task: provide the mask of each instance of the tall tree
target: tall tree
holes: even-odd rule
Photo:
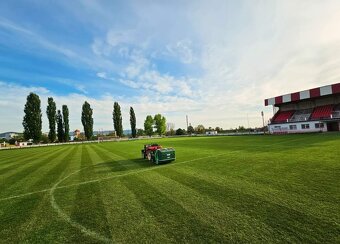
[[[143,129],[137,129],[137,134],[136,132],[137,136],[144,136],[145,134]]]
[[[189,125],[187,129],[188,130],[188,134],[190,134],[190,135],[194,133],[195,131],[193,127],[194,126]]]
[[[67,105],[63,105],[62,108],[63,119],[64,135],[64,141],[67,142],[69,141],[69,130],[70,132],[69,125],[69,111]]]
[[[58,140],[59,142],[63,142],[65,141],[64,134],[63,121],[63,117],[60,110],[58,110],[57,113],[57,130]]]
[[[162,135],[164,135],[166,131],[166,121],[165,117],[160,114],[156,114],[154,118],[156,130],[156,133],[161,136]]]
[[[84,128],[85,136],[88,140],[92,138],[93,134],[93,115],[93,111],[91,108],[90,104],[86,101],[85,101],[82,107],[82,113],[81,120]]]
[[[200,124],[201,125],[199,125],[195,128],[195,132],[198,134],[204,134],[205,132],[205,127],[204,126]]]
[[[36,143],[40,141],[42,134],[41,130],[42,128],[42,118],[41,107],[41,103],[40,99],[38,95],[34,93],[30,93],[27,97],[27,101],[25,105],[24,112],[25,114],[23,120],[24,134],[24,138],[27,140],[32,139]]]
[[[56,139],[56,104],[53,99],[52,97],[48,97],[48,105],[46,111],[49,123],[49,130],[48,137],[50,142],[54,142]]]
[[[122,118],[120,104],[119,106],[118,102],[114,102],[113,114],[113,118],[114,128],[118,137],[121,137],[123,134]]]
[[[185,135],[185,130],[180,128],[179,127],[176,131],[176,135]]]
[[[154,120],[152,116],[150,115],[148,115],[145,120],[144,125],[144,130],[146,135],[151,136],[153,133],[153,128]]]
[[[133,138],[136,138],[136,120],[135,113],[133,107],[130,107],[130,119],[131,129],[131,133]]]

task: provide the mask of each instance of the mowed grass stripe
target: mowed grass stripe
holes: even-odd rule
[[[4,234],[15,231],[16,235],[9,236],[8,242],[23,242],[27,235],[30,235],[31,229],[36,228],[39,223],[44,221],[44,219],[41,219],[41,215],[46,212],[46,207],[50,208],[49,203],[48,194],[39,194],[37,195],[33,195],[27,196],[21,199],[8,202],[3,213],[0,217],[4,222],[3,226],[0,225],[0,228],[3,229]],[[67,148],[68,154],[60,154],[61,158],[58,157],[54,160],[57,160],[56,166],[52,168],[49,172],[50,174],[42,178],[33,185],[33,187],[41,188],[40,183],[43,183],[43,181],[47,181],[52,182],[57,180],[56,174],[60,177],[63,172],[67,169],[65,163],[70,156],[74,153],[77,148],[73,148],[71,151],[72,148]],[[13,216],[11,212],[15,208],[18,212]],[[52,213],[51,210],[47,212]],[[1,203],[4,205],[7,203]],[[53,175],[52,179],[50,177]]]
[[[63,149],[64,148],[54,148],[54,150],[50,150],[44,151],[40,153],[34,154],[36,153],[32,153],[29,151],[28,150],[26,156],[21,158],[20,160],[16,160],[16,158],[14,158],[10,161],[2,165],[2,167],[0,167],[0,170],[3,170],[4,173],[6,173],[6,168],[9,169],[13,168],[14,166],[14,169],[24,166],[36,163],[35,162],[35,159],[43,157],[46,155],[48,155],[56,151],[59,151]],[[7,168],[10,167],[12,168]]]
[[[23,161],[28,161],[26,160],[30,158],[34,158],[38,155],[39,157],[41,154],[45,154],[46,152],[50,152],[56,150],[60,148],[60,146],[58,147],[54,146],[49,146],[51,147],[46,147],[42,148],[42,147],[34,148],[30,148],[16,149],[11,151],[15,154],[9,156],[5,158],[2,158],[0,155],[0,168],[3,166],[10,164],[17,163],[19,163]],[[20,154],[16,156],[15,152],[20,152]],[[61,146],[61,147],[65,147],[63,146]]]
[[[5,163],[7,162],[11,162],[12,159],[19,159],[26,156],[27,155],[27,151],[26,150],[32,150],[32,148],[23,148],[21,149],[16,149],[0,150],[0,166]],[[47,148],[35,148],[35,152],[33,152],[31,151],[31,154],[41,153],[47,150],[45,149]]]
[[[79,147],[74,147],[69,150],[63,154],[61,154],[62,157],[57,159],[56,163],[50,168],[48,172],[44,174],[40,180],[35,182],[35,184],[31,186],[31,189],[40,188],[45,188],[47,184],[48,186],[54,183],[63,176],[68,169],[69,163],[73,155],[75,155]],[[31,217],[21,224],[18,230],[21,233],[23,241],[24,240],[30,239],[30,236],[34,235],[34,232],[40,229],[39,226],[44,222],[50,220],[47,218],[42,220],[42,216],[47,214],[43,210],[46,206],[50,207],[49,204],[49,195],[45,193],[42,197],[41,201],[36,204],[34,209],[31,210]],[[49,211],[48,217],[51,218],[51,212]]]
[[[39,153],[34,153],[32,154],[28,152],[28,153],[24,158],[24,156],[18,160],[16,158],[10,159],[12,160],[0,166],[0,170],[1,174],[5,174],[10,171],[16,170],[24,166],[30,165],[35,163],[35,159],[39,158],[54,152],[57,151],[62,150],[62,148],[57,148],[59,149],[54,148],[54,150],[50,150]]]
[[[29,181],[33,180],[37,178],[32,178],[32,174],[33,174],[40,169],[40,168],[50,164],[57,156],[59,153],[59,157],[62,151],[70,150],[72,148],[64,148],[61,150],[59,150],[52,153],[48,154],[49,156],[39,158],[39,159],[35,160],[35,163],[31,164],[29,164],[21,168],[17,171],[12,174],[4,175],[2,176],[1,185],[3,186],[1,190],[0,191],[1,197],[5,194],[9,195],[9,194],[13,195],[20,194],[18,190],[22,192],[23,188],[27,190],[27,182],[31,182]]]
[[[148,211],[158,223],[157,226],[168,238],[167,242],[187,242],[189,241],[195,243],[205,241],[205,242],[216,243],[216,242],[220,243],[225,241],[225,239],[217,234],[211,227],[186,210],[179,204],[169,198],[163,193],[158,191],[154,185],[142,180],[140,176],[127,176],[121,180],[129,190],[133,192],[135,196],[140,202],[144,209]]]
[[[0,230],[1,242],[6,243],[18,243],[22,242],[22,230],[19,229],[22,223],[28,219],[32,218],[32,214],[37,206],[43,200],[43,195],[39,194],[34,194],[36,195],[31,195],[24,198],[16,199],[9,202],[0,202],[0,209],[1,207],[0,216]]]
[[[325,217],[326,215],[328,220],[336,217],[336,211],[340,211],[340,206],[335,204],[340,195],[333,194],[330,190],[329,197],[321,199],[316,198],[317,194],[321,193],[325,183],[321,181],[316,181],[313,183],[321,188],[317,188],[312,192],[306,191],[307,185],[303,185],[304,181],[300,176],[293,172],[291,178],[287,172],[289,171],[290,163],[283,160],[277,164],[269,161],[257,161],[256,157],[248,155],[244,160],[246,162],[229,158],[227,165],[223,159],[216,159],[215,164],[221,166],[212,167],[208,164],[200,163],[193,165],[187,164],[174,170],[183,172],[192,176],[214,182],[224,187],[230,187],[242,192],[246,192],[270,199],[276,203],[283,204],[289,207],[293,207],[297,210],[302,211],[307,211],[311,214]],[[329,187],[333,186],[334,190],[337,189],[335,183],[337,178],[327,177],[326,171],[323,177],[332,182]],[[308,163],[301,165],[301,168],[308,169],[305,173],[314,168]],[[276,174],[281,174],[281,177],[270,177]],[[302,169],[295,169],[296,173]],[[328,176],[332,176],[331,172]],[[286,179],[290,179],[289,183]],[[220,165],[226,165],[223,167]]]
[[[9,186],[9,190],[13,190],[13,189],[21,184],[26,188],[32,183],[36,180],[39,180],[39,177],[43,175],[45,171],[49,169],[54,162],[58,162],[58,158],[62,157],[64,152],[66,153],[72,149],[73,148],[64,148],[64,149],[56,151],[52,153],[48,154],[43,157],[38,158],[34,160],[34,163],[29,163],[22,168],[19,168],[19,171],[15,174],[10,174],[10,176],[6,178],[5,176],[5,183]],[[19,174],[20,176],[20,181],[18,181],[14,182],[18,177]],[[15,184],[9,184],[9,182],[12,182]]]
[[[35,191],[41,189],[47,189],[52,187],[54,183],[56,183],[61,177],[66,175],[72,172],[70,169],[71,164],[73,156],[78,155],[77,151],[78,152],[80,147],[78,146],[74,146],[76,147],[71,147],[67,149],[68,150],[62,153],[61,153],[47,165],[42,169],[41,169],[39,173],[40,175],[39,179],[30,187],[30,190]]]
[[[318,242],[335,243],[339,242],[340,194],[338,190],[340,169],[338,148],[340,144],[340,137],[334,134],[326,135],[315,135],[272,137],[261,137],[179,138],[158,140],[161,144],[175,146],[178,157],[176,161],[170,164],[155,166],[139,158],[143,141],[116,143],[107,143],[79,146],[77,152],[64,151],[57,161],[45,165],[26,178],[16,178],[21,185],[29,189],[36,188],[51,176],[51,181],[47,185],[57,182],[69,175],[72,175],[55,188],[54,197],[64,215],[60,215],[53,205],[49,194],[35,194],[9,200],[0,201],[0,220],[8,223],[0,223],[1,242],[12,243],[56,242],[60,243],[71,242],[92,243],[110,239],[116,242],[253,242],[296,242],[311,243]],[[82,164],[82,147],[87,148],[88,165]],[[90,238],[80,225],[95,231]],[[63,157],[70,159],[65,169],[57,164],[62,164]],[[115,160],[120,161],[124,167],[117,171]],[[70,216],[78,224],[70,223],[66,216]],[[88,186],[81,195],[79,186]],[[209,158],[202,158],[207,155],[214,156]],[[81,172],[73,173],[80,168]],[[100,196],[96,200],[93,195]],[[82,215],[74,219],[76,214]],[[28,149],[28,154],[34,149]]]
[[[102,182],[103,188],[107,190],[103,198],[104,205],[106,209],[111,230],[113,241],[119,243],[146,243],[151,241],[155,243],[162,243],[169,239],[163,231],[159,228],[157,220],[149,213],[131,190],[127,188],[123,182],[119,179],[114,179],[116,180]]]
[[[99,234],[108,238],[111,236],[110,229],[106,217],[106,213],[104,205],[102,199],[102,195],[99,181],[92,184],[79,185],[76,192],[76,196],[73,203],[73,209],[70,217],[74,221],[95,232],[99,233]],[[89,178],[89,174],[94,174],[94,167],[91,166],[95,163],[88,152],[91,151],[90,146],[84,146],[82,151],[81,162],[81,168],[88,168],[88,170],[81,170],[79,174],[81,181],[85,181]],[[72,242],[77,242],[77,238],[69,240]]]
[[[161,192],[174,201],[180,204],[182,207],[208,225],[212,228],[216,230],[216,235],[223,237],[225,242],[235,242],[250,241],[261,242],[265,241],[265,236],[271,236],[275,230],[261,222],[242,213],[230,208],[223,203],[217,201],[189,186],[165,176],[169,170],[166,170],[148,174],[147,180],[157,188],[159,192]],[[178,173],[178,177],[187,177],[183,174]]]
[[[116,155],[107,150],[108,149],[101,148],[98,146],[94,145],[92,148],[93,150],[96,154],[101,160],[102,162],[98,165],[97,166],[96,171],[99,173],[104,173],[106,172],[111,173],[118,172],[122,172],[127,170],[126,166],[121,163],[119,159],[117,159]]]
[[[275,238],[285,241],[292,242],[298,242],[304,240],[311,242],[335,241],[340,233],[340,227],[332,223],[327,222],[315,217],[286,206],[271,201],[271,199],[263,198],[259,196],[243,191],[242,192],[235,189],[219,185],[213,182],[209,181],[181,172],[181,175],[176,169],[167,169],[166,172],[162,171],[158,172],[166,177],[170,178],[196,190],[202,194],[204,194],[215,200],[225,204],[236,211],[241,212],[262,222],[274,229],[279,227],[280,231],[276,231],[274,234]],[[324,228],[331,230],[326,234],[319,231]],[[300,233],[306,233],[303,235]]]
[[[69,234],[74,235],[78,233],[74,231],[71,231],[68,225],[62,220],[57,217],[50,204],[50,195],[45,193],[42,201],[36,209],[32,219],[24,224],[27,228],[25,232],[24,239],[26,243],[31,243],[38,239],[42,242],[46,243],[50,241],[52,236],[54,242],[67,242],[67,239],[62,237]],[[72,172],[73,172],[73,167],[78,164],[82,149],[81,146],[76,146],[71,149],[66,155],[65,153],[63,158],[59,160],[60,162],[50,169],[47,175],[45,175],[45,179],[51,183],[55,183]],[[48,180],[48,175],[52,177]],[[37,181],[37,186],[39,183]]]

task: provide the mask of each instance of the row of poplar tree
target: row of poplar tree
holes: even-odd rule
[[[50,142],[54,142],[58,138],[58,142],[65,142],[69,141],[69,134],[70,130],[69,123],[69,111],[67,105],[62,105],[62,110],[57,110],[57,106],[52,97],[49,97],[46,112],[48,118],[49,124],[49,130],[48,137]],[[25,139],[28,140],[32,139],[35,142],[39,142],[42,137],[42,122],[41,103],[40,99],[38,95],[34,93],[30,93],[27,97],[27,99],[24,110],[25,114],[23,120],[24,133],[23,134]]]
[[[49,123],[49,130],[48,137],[50,142],[54,142],[58,139],[59,142],[68,142],[70,137],[69,116],[69,111],[67,105],[62,105],[62,110],[58,110],[55,102],[52,97],[49,97],[46,112]],[[27,99],[24,110],[25,115],[23,119],[24,137],[27,141],[31,139],[35,142],[39,142],[42,137],[42,123],[41,102],[39,96],[34,93],[30,93],[27,97]],[[85,137],[89,140],[93,137],[93,110],[88,102],[86,100],[82,107],[81,121],[83,125]],[[117,102],[114,103],[113,118],[114,128],[118,137],[123,136],[122,118],[120,106]],[[130,118],[132,137],[136,137],[136,118],[132,106],[130,109]]]
[[[62,110],[58,110],[55,102],[52,97],[49,97],[46,112],[49,123],[49,130],[48,137],[50,142],[55,142],[57,138],[59,142],[65,142],[69,141],[70,126],[69,125],[69,111],[67,105],[62,105]],[[24,110],[25,115],[23,119],[24,137],[26,140],[33,139],[34,142],[40,142],[42,135],[42,123],[41,102],[39,96],[34,93],[30,93],[27,97],[27,99]],[[166,118],[160,114],[156,114],[153,118],[150,114],[147,116],[144,123],[144,129],[143,134],[150,136],[154,133],[154,127],[158,135],[164,135],[166,130]],[[82,107],[81,121],[83,125],[85,137],[89,140],[93,137],[93,110],[88,102],[86,100]],[[113,111],[113,123],[116,136],[121,137],[123,136],[123,132],[121,108],[118,102],[114,102]],[[130,115],[131,135],[134,139],[137,135],[136,124],[136,118],[134,110],[131,106],[130,109]]]

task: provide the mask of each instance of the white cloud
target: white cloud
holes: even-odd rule
[[[110,30],[107,34],[106,40],[109,45],[113,47],[115,47],[119,45],[120,44],[128,43],[132,42],[133,38],[133,31],[129,30],[119,31],[114,30]]]
[[[141,85],[136,82],[132,81],[133,80],[119,79],[120,82],[125,85],[132,88],[136,89],[141,87]]]
[[[194,60],[194,56],[192,48],[192,43],[190,40],[186,39],[187,40],[180,40],[178,41],[174,44],[168,44],[166,47],[167,52],[165,52],[165,55],[169,55],[179,59],[182,63],[189,64],[193,62]]]
[[[104,79],[108,78],[107,77],[107,76],[106,72],[98,72],[97,75],[97,77]]]
[[[125,71],[124,74],[130,79],[136,78],[143,70],[149,68],[150,63],[149,60],[144,57],[140,52],[135,51],[134,50],[130,56],[131,63],[126,67],[124,71]]]

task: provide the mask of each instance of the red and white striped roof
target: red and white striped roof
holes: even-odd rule
[[[321,97],[323,96],[335,94],[339,94],[340,92],[340,83],[336,83],[336,84],[329,85],[302,91],[284,95],[279,96],[267,99],[265,99],[265,106],[272,105],[277,105],[285,103],[296,102],[303,100]]]

